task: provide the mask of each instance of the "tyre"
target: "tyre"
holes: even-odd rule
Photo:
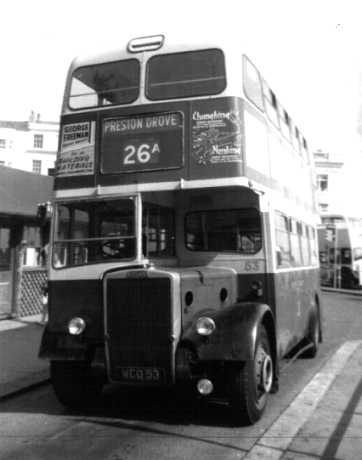
[[[261,418],[267,404],[268,396],[272,388],[273,380],[273,362],[270,350],[270,345],[268,336],[264,326],[260,325],[257,336],[254,355],[253,359],[244,362],[241,367],[232,370],[230,385],[231,383],[230,404],[234,421],[238,424],[253,424]]]
[[[309,324],[308,333],[306,338],[307,344],[310,346],[302,355],[303,358],[313,358],[317,355],[320,339],[320,324],[319,315],[316,311],[311,317]]]
[[[91,375],[89,364],[83,362],[71,361],[52,361],[50,367],[50,372],[52,384],[56,395],[59,401],[64,405],[72,408],[89,407],[94,406],[102,392],[103,384],[102,380]]]

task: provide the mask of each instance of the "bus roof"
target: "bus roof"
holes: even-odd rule
[[[132,39],[121,47],[115,48],[112,50],[101,51],[87,55],[75,57],[72,62],[70,68],[71,73],[76,68],[120,60],[134,58],[142,60],[143,53],[147,53],[147,57],[156,54],[164,54],[187,51],[189,50],[218,48],[223,50],[232,49],[230,41],[222,40],[215,41],[185,42],[170,40],[162,35],[157,36],[141,37]],[[164,37],[159,47],[153,47],[147,46],[147,40],[152,43],[154,37]],[[144,38],[146,43],[144,47],[133,48],[131,43]],[[240,49],[239,49],[237,54],[241,54]],[[235,51],[235,46],[233,48]]]

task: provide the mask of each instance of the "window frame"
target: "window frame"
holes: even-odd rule
[[[263,112],[265,112],[265,106],[263,90],[263,86],[261,74],[257,68],[253,63],[248,57],[247,55],[243,55],[243,89],[244,93],[249,101],[256,107]],[[248,74],[247,67],[250,66],[254,70],[257,75],[258,79],[260,94],[260,104],[256,101],[254,97],[252,97],[248,91],[247,86],[249,79],[247,79]]]
[[[32,159],[32,172],[35,174],[41,174],[42,166],[42,160],[36,159]]]
[[[44,135],[40,133],[34,133],[33,136],[33,148],[36,149],[43,149],[44,147]]]
[[[107,203],[131,200],[133,201],[133,231],[131,235],[117,236],[93,236],[93,232],[98,228],[98,233],[101,233],[101,223],[99,209],[95,214],[95,208],[87,210],[89,217],[88,225],[91,230],[88,230],[88,238],[70,238],[70,232],[74,232],[74,223],[75,211],[78,210],[77,204],[98,205],[105,200],[85,200],[63,201],[59,201],[56,205],[54,212],[54,219],[53,234],[51,252],[51,264],[52,268],[57,270],[62,269],[67,269],[82,266],[96,265],[102,263],[108,263],[118,261],[127,261],[136,259],[137,230],[136,227],[136,204],[130,195],[129,197],[119,197],[104,201]],[[73,257],[76,252],[73,248],[67,249],[67,262],[62,265],[57,265],[55,261],[56,249],[58,243],[71,245],[72,243],[91,242],[112,241],[122,240],[134,240],[135,244],[133,256],[127,257],[109,257],[101,260],[97,259],[82,263],[69,263],[68,257]],[[63,206],[67,209],[69,213],[66,224],[66,234],[67,238],[59,238],[58,234],[59,228],[59,209]]]
[[[212,209],[205,209],[193,210],[185,213],[184,218],[184,224],[183,228],[184,238],[184,246],[186,250],[195,253],[214,253],[229,254],[233,254],[241,256],[254,256],[259,253],[263,250],[263,228],[262,217],[261,213],[259,209],[255,207],[242,208]],[[260,246],[256,251],[252,252],[242,252],[241,250],[233,249],[222,250],[212,249],[193,249],[188,246],[187,239],[187,224],[186,226],[187,217],[192,214],[222,212],[245,211],[250,210],[255,211],[259,218],[260,230]]]
[[[107,108],[117,106],[123,106],[128,105],[133,103],[140,97],[141,91],[141,62],[136,58],[130,58],[128,59],[118,60],[86,65],[80,66],[74,69],[70,77],[68,86],[67,97],[67,106],[71,111],[75,112],[88,109],[98,109],[106,107]],[[137,63],[138,82],[137,91],[137,95],[133,98],[124,102],[119,102],[107,104],[85,105],[81,107],[72,107],[71,102],[72,97],[78,97],[83,95],[71,95],[73,81],[76,72],[82,69],[94,68],[111,64],[115,64],[125,62],[129,62],[133,61]],[[98,97],[98,93],[95,92],[96,97]]]
[[[156,54],[152,56],[147,60],[145,68],[145,75],[144,94],[147,99],[151,101],[176,100],[174,99],[187,99],[199,97],[205,97],[209,96],[218,95],[225,91],[227,84],[226,66],[225,59],[225,55],[222,49],[218,48],[204,48],[206,49],[201,49],[184,51],[171,53],[160,54]],[[168,56],[173,56],[205,52],[209,51],[216,51],[220,53],[222,58],[224,84],[222,88],[216,92],[215,91],[201,92],[196,93],[188,95],[184,95],[168,96],[164,98],[156,98],[150,96],[150,65],[154,59],[165,58]]]

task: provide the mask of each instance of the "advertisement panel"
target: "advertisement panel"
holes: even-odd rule
[[[62,127],[60,149],[56,164],[56,176],[59,177],[87,175],[94,174],[95,138],[95,121],[87,121],[78,123],[66,124]]]
[[[242,128],[243,124],[240,101],[224,98],[193,102],[191,114],[191,175],[194,177],[210,177],[235,176],[240,174],[243,161],[243,132]]]

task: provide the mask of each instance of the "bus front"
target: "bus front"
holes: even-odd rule
[[[261,415],[274,378],[275,344],[265,336],[273,337],[273,314],[262,297],[266,268],[266,250],[262,240],[261,194],[252,189],[246,176],[243,155],[242,98],[229,95],[224,52],[220,48],[170,49],[163,45],[163,37],[157,37],[149,42],[131,42],[127,50],[73,62],[67,81],[61,121],[61,132],[55,182],[51,259],[49,271],[49,320],[43,337],[40,355],[51,360],[51,377],[57,396],[66,405],[74,406],[94,400],[106,382],[115,382],[131,386],[173,386],[181,382],[189,384],[198,394],[225,396],[230,387],[234,388],[230,397],[237,410],[241,409],[249,422],[257,420]],[[253,388],[241,389],[238,385],[240,363],[252,358],[257,355],[256,368],[250,371],[256,380]],[[254,326],[262,317],[268,330],[259,340]],[[242,407],[241,391],[246,391],[254,407]]]

